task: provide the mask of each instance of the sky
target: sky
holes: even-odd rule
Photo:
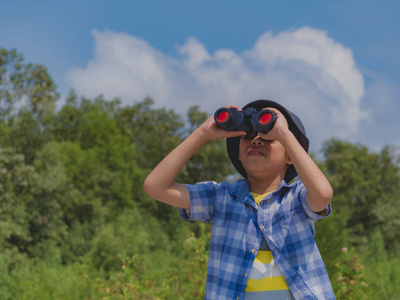
[[[102,95],[107,99],[119,97],[124,105],[133,105],[148,96],[155,101],[155,108],[167,107],[184,116],[192,105],[196,105],[211,115],[220,107],[228,105],[243,106],[252,100],[267,99],[277,101],[295,113],[302,119],[310,139],[312,152],[319,152],[324,142],[333,137],[367,146],[373,151],[380,151],[385,145],[400,146],[400,58],[400,0],[297,1],[239,0],[181,0],[173,1],[149,0],[143,1],[129,0],[68,0],[0,0],[0,47],[8,50],[15,49],[24,56],[26,62],[45,65],[57,85],[61,104],[72,88],[78,95],[93,98]]]

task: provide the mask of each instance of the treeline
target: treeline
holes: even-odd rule
[[[152,99],[145,99],[124,107],[120,100],[87,99],[71,92],[63,106],[56,109],[56,102],[59,98],[56,87],[45,67],[24,62],[22,56],[15,51],[0,50],[0,269],[0,299],[202,299],[204,291],[210,225],[181,221],[176,209],[153,200],[146,196],[142,189],[143,180],[158,162],[208,116],[197,107],[191,107],[185,117],[171,110],[154,108]],[[316,224],[316,237],[338,299],[400,299],[400,185],[399,158],[393,147],[386,147],[378,154],[361,145],[338,140],[328,140],[322,149],[324,160],[318,163],[334,187],[333,216]],[[224,141],[216,141],[205,146],[193,157],[177,179],[186,183],[212,179],[218,181],[225,180],[235,173],[227,157]]]

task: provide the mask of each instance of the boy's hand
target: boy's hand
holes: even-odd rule
[[[214,116],[210,116],[196,131],[200,134],[204,141],[204,142],[208,142],[208,141],[227,138],[239,136],[246,135],[246,131],[228,131],[224,129],[218,127],[217,124],[214,119]],[[237,106],[226,106],[227,109],[232,108],[239,109]]]
[[[263,133],[261,132],[257,134],[263,139],[266,140],[276,140],[280,141],[286,131],[289,130],[288,125],[288,123],[284,115],[278,110],[274,108],[263,108],[269,110],[273,112],[276,117],[276,121],[273,128],[267,133]]]

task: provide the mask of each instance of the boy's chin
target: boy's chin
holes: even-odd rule
[[[244,166],[245,169],[247,174],[251,176],[252,175],[257,175],[261,173],[265,173],[264,174],[268,172],[268,168],[266,168],[259,165],[261,164],[254,164],[250,165]]]
[[[249,164],[243,165],[243,166],[248,176],[253,177],[270,177],[271,174],[276,172],[271,172],[271,170],[277,169],[272,166],[267,166],[260,163],[255,163],[257,162]]]

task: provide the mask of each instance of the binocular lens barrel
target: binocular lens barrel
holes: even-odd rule
[[[214,115],[214,119],[218,126],[223,129],[230,131],[238,130],[242,131],[246,131],[248,133],[253,131],[257,133],[258,132],[262,132],[266,133],[271,130],[274,125],[276,118],[272,111],[266,110],[257,111],[253,108],[248,108],[244,111],[240,111],[234,108],[229,109],[224,107],[217,110]]]
[[[227,121],[229,117],[229,115],[230,115],[228,111],[220,111],[217,117],[217,121],[220,123],[223,123]]]
[[[217,124],[219,127],[229,131],[239,130],[243,130],[247,131],[247,127],[245,119],[242,113],[243,112],[241,112],[234,108],[226,108],[224,107],[217,110],[214,115],[214,119]]]
[[[272,118],[272,115],[268,112],[264,113],[259,116],[259,123],[265,125],[271,122]]]
[[[256,132],[260,132],[267,133],[272,129],[274,125],[276,120],[276,117],[271,110],[261,110],[254,115],[252,119],[252,126],[254,131]]]

